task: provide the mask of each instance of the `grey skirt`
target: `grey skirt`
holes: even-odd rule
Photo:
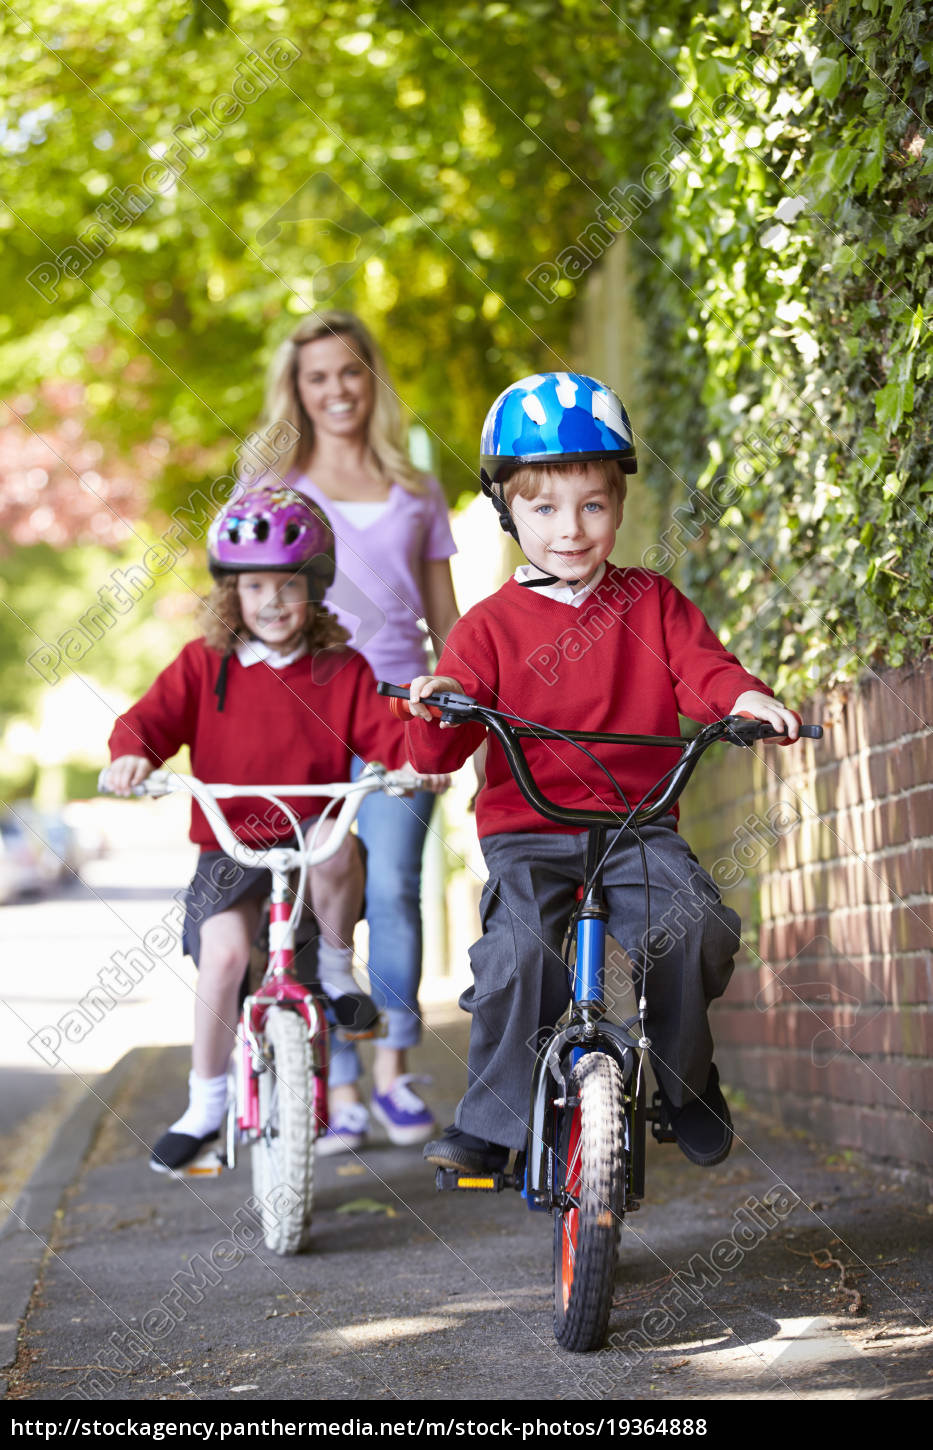
[[[194,875],[186,891],[182,943],[183,951],[193,959],[196,965],[199,961],[201,927],[204,921],[247,900],[260,900],[269,895],[272,881],[271,872],[266,868],[241,866],[221,850],[201,852]]]

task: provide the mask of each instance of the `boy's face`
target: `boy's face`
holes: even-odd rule
[[[535,567],[565,582],[587,584],[611,552],[622,517],[622,504],[594,466],[588,464],[581,473],[570,473],[556,469],[542,472],[540,489],[533,498],[512,497],[511,510],[523,552]]]
[[[308,613],[307,581],[303,575],[288,576],[277,571],[243,573],[237,576],[237,590],[241,612],[245,625],[254,636],[285,655],[297,646],[306,622]]]

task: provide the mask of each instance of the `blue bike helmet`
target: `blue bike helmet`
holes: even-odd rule
[[[483,492],[494,502],[502,529],[517,538],[511,515],[504,501],[500,480],[505,471],[523,463],[562,463],[615,458],[627,474],[638,471],[631,425],[621,400],[610,388],[592,377],[576,373],[556,372],[531,375],[513,384],[499,395],[487,414],[481,437],[481,477]]]

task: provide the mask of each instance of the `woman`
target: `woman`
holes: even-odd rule
[[[425,670],[428,641],[420,621],[424,620],[437,655],[458,615],[448,559],[456,550],[440,485],[414,468],[405,451],[399,406],[379,350],[364,324],[350,312],[328,311],[307,315],[280,349],[273,364],[267,401],[267,419],[289,421],[298,432],[293,451],[276,466],[282,479],[317,503],[330,518],[337,541],[337,576],[326,603],[350,632],[350,644],[364,655],[378,678],[403,684]],[[371,1109],[394,1143],[411,1144],[430,1138],[434,1116],[411,1086],[406,1053],[421,1037],[418,1003],[422,945],[420,898],[421,859],[434,797],[427,791],[402,800],[372,795],[359,811],[358,832],[367,849],[366,915],[370,934],[369,970],[372,994],[387,1013],[388,1035],[376,1044]],[[331,1075],[332,1127],[318,1151],[333,1152],[359,1147],[368,1133],[368,1113],[355,1086],[361,1067],[350,1044],[335,1054]]]

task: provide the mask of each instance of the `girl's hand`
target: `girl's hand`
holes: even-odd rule
[[[435,794],[439,794],[446,790],[451,785],[451,776],[447,774],[430,774],[426,775],[416,771],[412,763],[406,760],[402,770],[418,777],[418,789],[426,790]]]
[[[115,759],[107,769],[106,782],[110,790],[117,795],[128,796],[131,792],[132,787],[142,783],[153,771],[155,767],[146,757],[127,755]]]
[[[410,712],[413,717],[429,720],[433,719],[427,706],[417,703],[437,691],[452,691],[458,693],[463,693],[461,685],[451,677],[431,676],[419,676],[412,681],[410,687]],[[441,728],[446,728],[443,722]]]
[[[758,719],[766,722],[787,738],[780,740],[781,745],[788,745],[798,738],[801,718],[797,713],[789,709],[780,702],[760,691],[746,691],[739,696],[734,704],[730,713],[735,714],[747,713]]]

